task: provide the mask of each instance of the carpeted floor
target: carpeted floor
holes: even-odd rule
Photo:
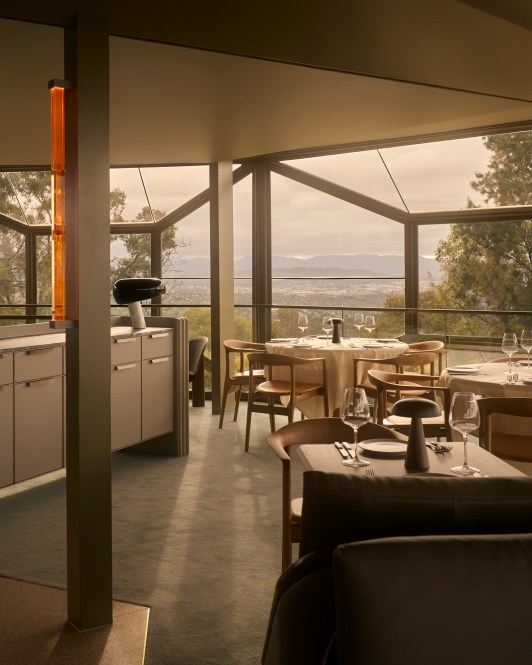
[[[244,404],[236,424],[229,413],[222,430],[217,429],[218,417],[211,414],[210,403],[204,408],[191,408],[189,456],[181,458],[158,458],[126,452],[113,454],[113,483],[114,599],[151,607],[145,665],[259,665],[274,584],[280,572],[281,464],[264,440],[269,432],[267,416],[254,414],[250,453],[243,453],[245,410]],[[64,588],[66,583],[65,484],[63,473],[58,473],[49,481],[24,484],[25,491],[0,490],[2,537],[0,541],[0,575]]]

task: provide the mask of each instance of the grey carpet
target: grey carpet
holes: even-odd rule
[[[182,458],[162,458],[123,452],[113,454],[113,594],[116,599],[148,606],[151,608],[145,665],[259,665],[274,585],[280,572],[281,464],[264,440],[269,431],[266,415],[254,414],[250,454],[243,453],[245,410],[243,406],[236,424],[229,413],[221,431],[208,403],[205,408],[191,408],[190,455]],[[65,481],[61,473],[58,478],[15,493],[0,493],[2,536],[0,540],[0,575],[62,587],[66,586]]]

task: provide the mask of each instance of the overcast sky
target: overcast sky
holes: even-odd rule
[[[480,137],[412,146],[383,149],[380,153],[373,151],[291,161],[292,165],[400,208],[404,209],[402,198],[409,211],[422,211],[460,209],[465,207],[469,196],[477,204],[482,202],[470,186],[477,172],[485,172],[489,157]],[[272,238],[274,255],[308,257],[318,254],[356,254],[360,253],[403,254],[403,226],[272,173]],[[141,169],[152,207],[169,212],[208,187],[208,166],[175,169],[153,168]],[[251,179],[247,178],[234,188],[235,258],[251,254]],[[208,207],[204,207],[179,224],[179,230],[188,246],[183,253],[184,257],[209,256],[209,230]],[[126,217],[133,218],[146,203],[146,198],[137,169],[112,170],[111,186],[123,188],[127,195]],[[420,229],[420,253],[424,256],[432,256],[438,240],[447,234],[447,226],[433,226]],[[396,184],[387,173],[386,166]]]

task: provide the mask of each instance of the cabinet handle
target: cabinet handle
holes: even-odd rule
[[[153,333],[148,336],[152,339],[168,337],[170,333],[166,332],[162,332],[164,333]]]
[[[131,337],[129,338],[124,338],[114,339],[113,342],[117,344],[133,343],[136,341],[135,338]]]
[[[117,365],[115,366],[115,370],[120,371],[124,370],[133,369],[137,366],[136,365],[135,363],[130,363],[132,364],[127,364]]]
[[[26,382],[26,386],[29,387],[44,385],[49,384],[53,382],[53,378],[49,378],[47,379],[35,380]]]
[[[160,358],[156,358],[152,359],[151,358],[149,362],[152,364],[156,364],[166,362],[170,359],[167,357],[162,357]]]
[[[44,348],[32,349],[26,351],[27,356],[28,355],[32,355],[43,354],[53,351],[53,347],[48,347]]]

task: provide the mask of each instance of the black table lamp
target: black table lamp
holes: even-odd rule
[[[341,337],[342,327],[345,319],[339,318],[330,318],[333,325],[333,330],[332,343],[341,343]]]
[[[146,327],[143,313],[140,302],[157,296],[165,293],[166,289],[160,278],[151,277],[149,278],[125,278],[117,280],[113,287],[113,295],[117,304],[127,304],[131,319],[133,329],[141,329]]]
[[[437,417],[441,415],[441,411],[438,405],[434,402],[428,399],[417,397],[401,399],[394,404],[391,410],[392,415],[411,418],[411,424],[404,467],[410,471],[426,471],[429,467],[429,463],[422,421],[423,418]]]

